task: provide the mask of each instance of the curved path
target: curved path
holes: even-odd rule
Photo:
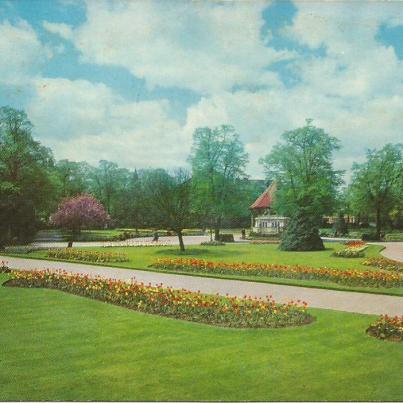
[[[173,288],[184,288],[195,291],[199,290],[203,293],[239,296],[249,295],[259,297],[271,295],[279,302],[285,302],[299,299],[307,302],[310,307],[329,309],[366,314],[380,314],[403,315],[403,297],[330,290],[250,282],[248,281],[229,280],[154,272],[139,270],[123,269],[72,263],[49,261],[0,256],[0,260],[8,262],[8,267],[21,270],[46,269],[62,269],[76,273],[84,273],[122,280],[129,280],[134,278],[145,283],[158,284],[162,283]]]

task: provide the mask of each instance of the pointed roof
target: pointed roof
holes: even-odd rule
[[[272,205],[275,191],[276,191],[277,187],[275,181],[268,186],[268,187],[256,200],[249,208],[252,209],[266,209],[270,207]]]

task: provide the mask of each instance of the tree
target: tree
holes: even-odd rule
[[[71,161],[65,159],[57,162],[55,166],[55,171],[59,181],[59,194],[61,198],[65,198],[74,196],[88,192],[90,188],[90,175],[93,169],[88,163]]]
[[[190,174],[181,168],[171,175],[162,169],[149,171],[144,178],[144,190],[147,196],[148,204],[150,210],[152,214],[152,222],[154,226],[171,230],[177,234],[181,251],[185,251],[183,239],[183,229],[191,227],[193,223],[192,209],[191,206],[192,201],[191,197],[192,187]]]
[[[353,173],[350,188],[351,197],[355,210],[368,213],[374,215],[376,224],[376,236],[379,240],[383,226],[392,210],[401,208],[401,204],[403,193],[403,163],[402,158],[403,144],[387,144],[380,150],[368,150],[366,161],[361,164],[355,163],[353,166]]]
[[[326,134],[323,129],[313,126],[309,118],[304,127],[283,133],[281,142],[274,146],[272,150],[261,162],[264,166],[268,177],[277,181],[278,189],[276,193],[275,210],[280,213],[292,217],[283,238],[281,248],[285,250],[315,250],[324,248],[318,231],[322,215],[332,212],[336,200],[337,188],[341,183],[341,172],[335,171],[332,166],[332,153],[339,148],[339,140]],[[301,231],[294,232],[304,216],[305,236],[301,236]],[[284,241],[289,237],[294,239],[297,234],[299,238],[290,242]]]
[[[109,217],[102,205],[93,196],[84,194],[64,200],[59,206],[57,210],[50,218],[50,222],[55,225],[72,231],[72,240],[78,235],[83,228],[100,228],[104,226],[109,219]],[[72,246],[72,241],[68,245]]]
[[[92,175],[92,184],[91,188],[92,192],[102,203],[105,207],[108,213],[114,216],[119,207],[117,205],[119,201],[119,195],[126,189],[128,181],[129,181],[130,173],[127,169],[119,168],[118,164],[105,160],[100,160],[97,168],[93,169]]]
[[[55,186],[52,176],[54,161],[51,151],[32,138],[32,125],[25,112],[8,107],[1,107],[0,112],[0,246],[13,241],[25,242],[33,236],[40,224],[41,219],[45,218],[52,205]]]
[[[193,145],[189,159],[192,165],[195,200],[195,209],[202,214],[201,221],[214,228],[215,234],[215,239],[219,239],[219,233],[223,220],[240,214],[244,201],[240,189],[246,177],[245,168],[248,161],[248,156],[233,126],[223,125],[212,129],[207,127],[196,129],[193,135]]]

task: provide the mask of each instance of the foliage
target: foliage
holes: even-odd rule
[[[175,232],[178,237],[181,251],[185,250],[183,239],[183,230],[193,224],[193,217],[191,205],[192,201],[192,187],[190,175],[187,171],[181,169],[177,171],[172,175],[161,169],[149,173],[145,179],[145,183],[144,190],[148,201],[149,209],[152,213],[153,218],[152,225],[169,229]]]
[[[68,248],[66,249],[50,249],[47,253],[47,257],[56,259],[69,260],[81,261],[101,263],[114,262],[125,262],[129,261],[127,255],[123,253],[110,253],[100,252],[88,250]]]
[[[309,208],[301,208],[293,214],[288,223],[286,231],[282,234],[282,241],[279,248],[284,251],[308,251],[323,250],[324,248],[323,242],[319,235],[318,221],[315,217],[310,215]]]
[[[64,271],[13,271],[8,285],[24,287],[42,287],[58,289],[67,292],[100,300],[130,308],[138,311],[186,320],[230,327],[280,327],[300,325],[312,322],[313,318],[306,310],[306,303],[299,304],[295,302],[290,302],[286,304],[278,304],[270,297],[264,299],[250,298],[226,297],[207,295],[186,290],[177,290],[160,285],[156,286],[147,285],[133,281],[129,283],[119,280],[105,279],[101,277],[91,278],[87,275],[68,273]]]
[[[213,240],[209,241],[203,242],[201,242],[200,246],[225,246],[225,242]]]
[[[403,195],[403,173],[402,144],[387,144],[380,150],[369,150],[367,153],[367,159],[363,164],[354,163],[353,170],[352,182],[349,190],[353,208],[357,214],[371,214],[375,217],[376,225],[376,238],[380,239],[381,230],[384,226],[389,214],[395,208],[401,211]]]
[[[361,238],[364,241],[379,241],[380,239],[380,237],[376,232],[372,231],[370,232],[366,232],[362,233]]]
[[[332,166],[332,155],[334,151],[340,149],[339,140],[327,134],[323,130],[312,125],[311,120],[307,118],[307,123],[304,127],[282,133],[282,142],[275,145],[270,153],[260,161],[266,170],[267,177],[277,182],[278,188],[276,192],[275,209],[280,214],[291,216],[302,207],[306,209],[308,213],[316,217],[332,212],[336,198],[336,190],[341,181],[340,177],[341,172],[334,170]]]
[[[0,264],[0,273],[10,273],[11,271],[11,269],[7,266],[7,262],[3,261],[1,261]]]
[[[199,220],[207,227],[215,229],[215,239],[218,240],[219,232],[224,219],[241,215],[245,208],[245,195],[249,190],[250,185],[246,180],[245,168],[249,157],[245,152],[238,134],[232,126],[223,125],[212,129],[208,127],[196,129],[193,135],[193,144],[191,154],[189,158],[192,166],[192,170],[194,189],[194,208],[199,214]]]
[[[385,241],[391,242],[395,241],[399,242],[403,242],[403,232],[393,232],[391,233],[386,233],[384,237]]]
[[[64,200],[61,204],[60,204],[56,212],[50,218],[51,223],[60,227],[72,230],[74,234],[79,233],[82,228],[101,227],[109,220],[109,216],[105,211],[102,205],[91,195],[81,195]]]
[[[403,287],[403,275],[395,273],[387,273],[371,271],[362,272],[355,270],[340,270],[325,268],[318,269],[306,266],[293,266],[269,264],[249,263],[236,263],[214,262],[198,259],[176,259],[162,258],[156,260],[151,266],[163,270],[165,269],[186,272],[213,273],[222,274],[233,274],[251,276],[258,276],[315,280],[319,280],[330,281],[350,286],[377,287]]]
[[[366,259],[363,263],[364,265],[369,266],[376,267],[383,270],[393,271],[401,273],[403,273],[403,263],[383,257],[373,257]]]
[[[403,316],[399,316],[391,317],[387,315],[381,315],[377,320],[368,327],[367,332],[369,335],[379,338],[383,340],[387,340],[401,342],[403,341]]]
[[[50,196],[54,190],[54,183],[51,172],[54,163],[51,151],[32,139],[32,125],[23,111],[19,111],[9,107],[1,107],[0,112],[0,247],[5,244],[16,242],[24,242],[31,239],[40,225],[42,219],[46,218],[47,214],[53,207],[53,200]]]
[[[274,204],[274,208],[278,213],[292,217],[285,232],[281,246],[282,250],[319,250],[324,248],[318,233],[321,218],[324,214],[332,212],[335,205],[337,187],[341,182],[340,176],[341,172],[335,171],[332,166],[332,153],[339,148],[339,141],[335,138],[330,136],[321,129],[311,125],[311,120],[307,118],[307,123],[304,127],[283,133],[282,142],[275,145],[270,153],[260,161],[264,165],[268,178],[277,181],[277,189]]]
[[[218,240],[222,242],[235,242],[233,234],[219,234]]]
[[[344,217],[344,213],[343,211],[339,211],[337,219],[334,225],[334,235],[335,237],[344,236],[347,234],[348,234],[348,227]]]

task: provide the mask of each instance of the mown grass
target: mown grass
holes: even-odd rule
[[[343,258],[333,256],[333,252],[342,248],[343,244],[335,243],[326,243],[326,250],[314,252],[286,252],[278,250],[278,245],[264,245],[242,244],[227,244],[221,247],[189,246],[183,254],[175,247],[144,247],[82,248],[104,252],[123,253],[128,254],[129,262],[110,263],[106,265],[114,267],[160,271],[149,266],[157,259],[167,257],[175,258],[180,257],[191,257],[213,261],[269,263],[291,265],[303,265],[320,268],[327,267],[339,269],[370,270],[379,270],[361,264],[366,258]],[[195,273],[194,275],[201,276],[263,282],[340,290],[356,291],[394,295],[403,295],[403,288],[387,288],[351,287],[326,281],[287,279],[251,276],[210,274]],[[48,258],[46,251],[36,251],[26,255],[20,255],[24,257],[53,260]],[[370,245],[366,252],[366,257],[378,256],[382,246]]]
[[[0,287],[0,400],[274,400],[402,400],[401,366],[403,351],[401,344],[380,341],[365,334],[366,329],[375,316],[362,315],[322,310],[311,310],[318,320],[308,326],[284,329],[261,329],[239,330],[218,328],[138,313],[116,306],[48,289],[25,289]]]

